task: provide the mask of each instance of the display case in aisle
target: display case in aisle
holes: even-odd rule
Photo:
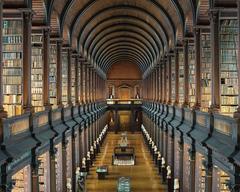
[[[32,101],[32,105],[34,109],[35,112],[43,111],[44,110],[43,103],[43,36],[41,33],[37,34],[33,33],[32,36],[32,56],[31,75],[31,83]]]
[[[8,117],[14,116],[22,114],[22,105],[23,73],[23,34],[23,21],[20,19],[4,19],[2,29],[2,48],[3,64],[2,79],[3,87],[2,85],[3,91],[3,105],[4,109],[7,113]]]
[[[210,39],[210,35],[209,31],[205,31],[203,28],[201,31],[201,36],[200,47],[201,47],[200,51],[201,57],[200,56],[201,62],[200,61],[201,65],[201,110],[204,111],[208,111],[209,108],[211,104],[211,74],[212,76],[211,69],[212,58],[211,55]]]
[[[11,191],[14,192],[31,192],[31,169],[30,165],[28,165],[26,166],[17,172],[12,176],[12,180],[14,184],[13,184],[12,188],[13,187]]]
[[[221,113],[223,114],[232,116],[235,111],[236,111],[238,104],[238,83],[237,60],[237,55],[238,33],[238,21],[235,19],[221,19],[220,22],[220,63],[221,97]]]
[[[56,86],[57,78],[57,47],[56,43],[52,43],[50,46],[50,57],[49,74],[49,90],[50,104],[54,107],[58,106],[57,105],[57,90]]]

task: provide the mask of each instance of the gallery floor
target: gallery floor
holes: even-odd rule
[[[124,176],[130,177],[131,181],[131,192],[153,192],[166,191],[166,186],[162,184],[161,178],[158,174],[158,171],[153,162],[149,152],[146,147],[141,133],[128,134],[128,138],[129,144],[135,148],[136,160],[136,166],[111,166],[112,160],[112,156],[114,149],[117,145],[120,138],[120,133],[116,134],[112,132],[109,132],[102,146],[101,151],[97,157],[93,167],[91,169],[90,174],[87,178],[87,192],[116,192],[117,186],[117,181],[119,177]],[[104,180],[98,180],[96,169],[98,165],[108,165],[109,173]]]

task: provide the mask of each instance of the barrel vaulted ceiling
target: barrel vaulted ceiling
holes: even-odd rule
[[[220,0],[31,0],[4,0],[4,7],[27,7],[32,8],[34,12],[33,19],[33,25],[49,25],[51,28],[51,37],[61,37],[64,44],[71,46],[73,50],[77,52],[88,62],[105,73],[108,71],[112,64],[122,61],[129,61],[137,64],[143,73],[155,66],[160,60],[164,54],[172,50],[176,45],[181,44],[184,37],[192,37],[195,24],[208,24],[208,7],[226,2],[229,4],[235,4],[235,0],[222,1]]]

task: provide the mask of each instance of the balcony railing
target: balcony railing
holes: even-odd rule
[[[108,105],[117,105],[115,104],[122,105],[141,105],[142,103],[142,99],[130,99],[126,100],[118,99],[106,99]]]

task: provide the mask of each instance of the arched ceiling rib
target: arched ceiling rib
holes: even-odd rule
[[[91,64],[100,69],[106,74],[113,63],[123,60],[135,62],[143,72],[159,63],[160,58],[177,44],[183,38],[186,31],[191,32],[195,23],[197,15],[194,11],[198,8],[195,0],[106,0],[45,0],[48,12],[47,19],[51,25],[52,14],[58,15],[60,25],[59,28],[60,37],[62,37],[64,42],[67,43]],[[56,34],[56,26],[55,31]]]

